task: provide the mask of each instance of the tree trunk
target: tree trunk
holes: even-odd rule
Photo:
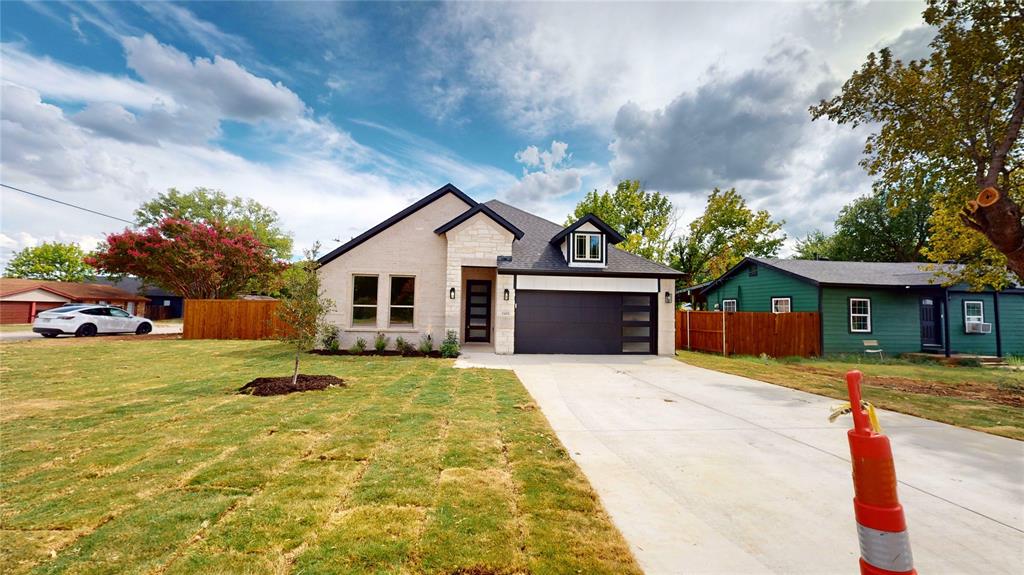
[[[299,370],[300,357],[301,351],[301,347],[297,347],[296,351],[292,381],[293,388],[297,383],[297,378]]]
[[[961,220],[969,227],[983,234],[1007,259],[1007,267],[1017,276],[1019,284],[1024,285],[1024,225],[1021,220],[1022,210],[1016,203],[993,187],[983,189],[976,200],[970,202],[961,214]]]

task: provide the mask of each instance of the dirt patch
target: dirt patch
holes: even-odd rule
[[[293,386],[291,376],[279,377],[270,377],[256,378],[239,389],[238,393],[259,396],[282,395],[297,392],[301,392],[325,389],[329,387],[348,387],[342,379],[332,375],[315,375],[299,374],[296,382]]]
[[[1016,407],[1024,407],[1024,393],[1015,390],[994,385],[978,383],[966,383],[958,385],[924,381],[901,377],[885,376],[873,376],[865,375],[863,381],[865,385],[875,386],[899,391],[943,397],[952,397],[989,402]],[[844,374],[830,370],[806,366],[791,365],[791,369],[842,379]]]

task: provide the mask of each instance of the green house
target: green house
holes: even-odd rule
[[[1024,289],[1014,288],[1001,291],[969,291],[964,285],[942,286],[938,274],[921,270],[918,263],[891,263],[747,258],[699,291],[710,310],[769,312],[820,312],[822,353],[862,353],[868,348],[881,349],[888,354],[919,352],[997,356],[1024,355]]]

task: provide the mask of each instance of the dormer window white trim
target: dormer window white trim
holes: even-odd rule
[[[603,261],[603,251],[604,249],[603,234],[595,232],[578,232],[573,234],[574,238],[573,247],[574,245],[573,259],[580,262],[598,263]]]

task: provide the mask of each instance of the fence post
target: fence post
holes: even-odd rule
[[[726,313],[723,308],[722,312],[722,347],[723,357],[728,355],[726,339]]]
[[[690,328],[691,322],[690,311],[688,308],[686,311],[686,326],[687,346],[687,350],[691,350],[690,335]]]

